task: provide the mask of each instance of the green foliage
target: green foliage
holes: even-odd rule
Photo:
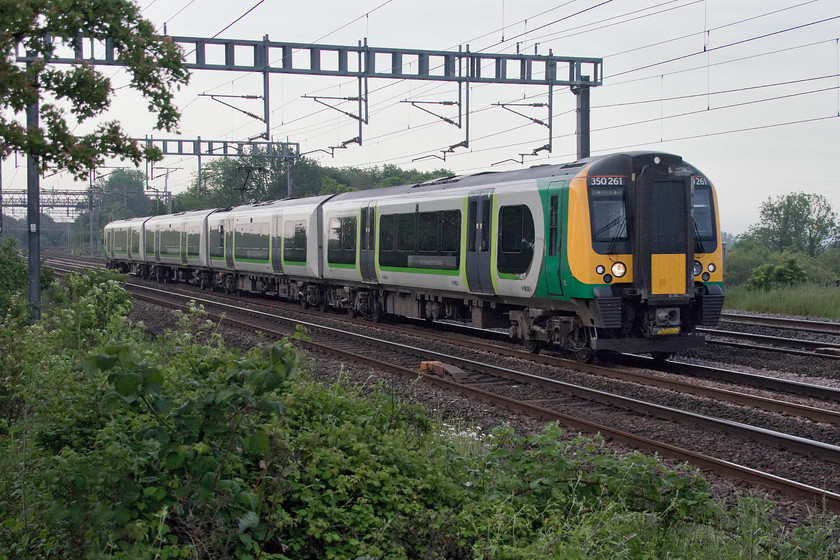
[[[796,286],[772,288],[768,290],[756,290],[745,286],[729,288],[726,295],[725,306],[730,309],[748,310],[762,312],[840,319],[840,291],[837,287],[817,286],[810,284],[804,284]]]
[[[786,251],[801,252],[814,257],[837,240],[840,235],[840,224],[835,213],[823,195],[798,192],[769,199],[761,205],[761,221],[751,227],[748,235],[758,242],[779,252]]]
[[[151,201],[145,191],[145,173],[136,169],[116,169],[97,182],[97,186],[101,191],[101,204],[100,211],[103,223],[115,220],[149,215],[151,208]]]
[[[330,387],[307,380],[301,355],[289,339],[242,353],[227,349],[199,306],[177,314],[173,329],[151,342],[138,326],[125,322],[124,290],[107,275],[75,277],[46,322],[16,327],[3,341],[2,356],[13,355],[19,364],[8,382],[19,406],[0,409],[0,558],[155,558],[273,559],[326,558],[628,558],[774,558],[824,560],[840,554],[834,517],[816,518],[789,532],[772,519],[767,501],[747,500],[731,511],[711,499],[707,483],[684,467],[671,469],[644,454],[615,455],[600,438],[567,437],[555,424],[527,438],[504,426],[483,437],[454,436],[416,405],[395,398],[385,385],[353,387],[339,380]],[[96,306],[109,307],[111,316],[97,311]]]
[[[670,533],[690,521],[703,523],[717,518],[717,507],[709,496],[707,483],[684,469],[669,470],[654,458],[638,454],[622,457],[609,452],[601,439],[576,438],[564,441],[561,429],[550,423],[541,433],[528,438],[517,437],[510,428],[496,429],[489,457],[492,461],[475,491],[486,494],[487,500],[477,502],[481,509],[475,510],[475,518],[487,517],[484,539],[475,545],[482,558],[529,558],[555,555],[556,550],[564,551],[558,557],[643,557],[646,550],[657,558]]]
[[[22,316],[25,305],[26,289],[28,285],[28,273],[27,266],[22,257],[17,253],[15,241],[10,238],[0,239],[0,320]]]
[[[159,37],[151,23],[141,17],[140,8],[129,0],[86,0],[75,2],[50,2],[24,0],[12,3],[6,2],[0,12],[0,77],[0,98],[3,102],[0,118],[0,136],[3,140],[2,156],[14,151],[38,155],[41,169],[65,169],[82,179],[88,170],[103,164],[105,153],[127,158],[137,164],[145,157],[160,158],[159,150],[145,151],[124,132],[117,121],[104,122],[84,136],[74,135],[75,125],[89,121],[107,111],[113,89],[109,78],[88,62],[60,68],[49,64],[59,45],[71,48],[79,37],[88,37],[100,41],[108,40],[131,76],[131,85],[148,100],[148,109],[157,114],[157,129],[173,130],[180,116],[173,102],[172,88],[188,82],[182,51],[173,42]],[[16,116],[39,98],[56,102],[40,102],[40,127],[27,128]],[[32,53],[36,61],[24,67],[16,61],[18,51]]]
[[[767,263],[754,268],[747,284],[752,288],[767,290],[773,287],[784,286],[792,286],[803,283],[808,280],[805,270],[793,256],[788,256],[778,265]]]
[[[132,308],[132,299],[123,286],[124,277],[115,271],[89,269],[81,273],[68,275],[65,279],[62,290],[55,295],[58,305],[47,321],[47,327],[51,329],[50,335],[58,347],[81,350],[87,348],[97,340],[116,334],[125,328],[126,317]]]
[[[287,198],[287,171],[283,159],[258,156],[254,157],[223,158],[210,161],[202,168],[203,184],[194,186],[175,197],[174,206],[176,211],[232,206],[242,204],[244,200],[259,202]],[[404,170],[392,164],[365,169],[351,167],[335,168],[322,166],[315,160],[303,156],[296,159],[295,167],[295,198],[423,182],[434,178],[451,175],[451,172],[441,169],[428,172]]]

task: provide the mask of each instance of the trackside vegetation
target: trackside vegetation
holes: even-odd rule
[[[761,219],[740,237],[727,240],[726,273],[726,307],[732,309],[840,319],[840,222],[827,200],[821,195],[797,192],[769,199],[761,205]]]
[[[385,386],[359,387],[342,381],[341,371],[331,386],[313,381],[309,374],[312,365],[289,338],[243,352],[229,347],[199,309],[178,315],[171,330],[154,338],[128,317],[133,303],[115,273],[88,271],[51,288],[42,321],[31,326],[12,302],[23,296],[19,282],[2,283],[0,322],[0,558],[117,559],[209,558],[216,559],[386,558],[509,559],[542,558],[584,559],[727,558],[830,559],[840,554],[835,517],[818,513],[792,530],[774,520],[771,503],[752,497],[727,506],[712,497],[708,483],[687,468],[670,468],[643,454],[616,455],[598,438],[573,437],[551,423],[535,436],[523,437],[507,426],[476,438],[448,428],[416,404],[396,397]],[[1,253],[3,273],[23,267],[12,251]]]

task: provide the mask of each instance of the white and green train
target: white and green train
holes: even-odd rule
[[[645,352],[662,357],[703,343],[694,328],[717,323],[723,301],[723,259],[715,192],[709,179],[678,156],[654,152],[633,152],[594,157],[563,165],[536,166],[526,170],[448,177],[423,183],[372,190],[117,221],[105,226],[105,244],[109,266],[146,278],[193,283],[205,287],[263,293],[314,306],[339,309],[379,320],[386,314],[429,319],[458,319],[483,327],[506,327],[533,352],[548,344],[562,347],[584,360],[599,350]]]

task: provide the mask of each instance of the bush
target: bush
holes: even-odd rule
[[[28,275],[27,266],[22,257],[18,254],[14,240],[10,238],[0,239],[0,320],[7,318],[15,318],[26,316],[27,310],[26,290],[28,286]]]
[[[238,559],[345,558],[712,558],[760,556],[823,560],[839,554],[833,517],[787,533],[767,515],[767,502],[752,501],[729,512],[710,498],[708,484],[686,468],[668,469],[651,456],[613,454],[599,437],[569,439],[552,423],[539,434],[523,438],[506,426],[481,439],[450,437],[439,422],[431,420],[419,406],[398,401],[383,384],[373,387],[326,386],[306,380],[305,362],[289,339],[241,353],[226,348],[199,308],[177,316],[175,329],[152,342],[137,327],[126,322],[122,287],[106,276],[71,279],[60,307],[40,324],[17,328],[13,351],[21,360],[11,390],[24,413],[0,417],[0,558],[234,558]],[[114,316],[99,312],[98,304],[116,311]]]
[[[807,276],[805,271],[794,256],[787,256],[780,265],[768,263],[757,267],[753,270],[748,282],[750,288],[768,290],[774,287],[789,287],[801,284],[807,281]]]

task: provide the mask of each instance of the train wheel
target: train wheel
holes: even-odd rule
[[[595,352],[589,346],[589,339],[585,330],[576,329],[567,335],[566,339],[565,350],[573,356],[575,360],[581,363],[590,363],[595,357]]]
[[[538,354],[542,350],[543,346],[543,342],[535,339],[527,338],[523,339],[523,343],[527,351],[534,354]]]
[[[574,353],[575,360],[579,362],[584,364],[589,363],[593,361],[595,357],[595,352],[587,347]]]

